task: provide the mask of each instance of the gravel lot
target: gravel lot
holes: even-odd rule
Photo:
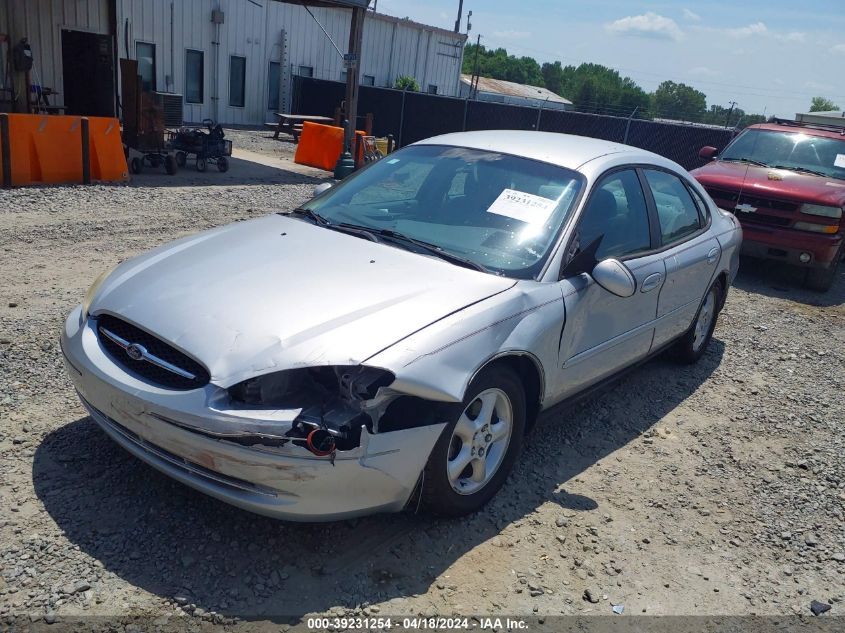
[[[114,446],[85,414],[63,372],[57,340],[62,321],[100,271],[131,255],[186,234],[293,206],[308,197],[318,174],[256,169],[226,174],[144,174],[129,186],[31,188],[0,192],[0,626],[17,616],[49,622],[83,614],[148,617],[194,624],[311,613],[391,615],[508,614],[517,615],[612,614],[612,605],[624,604],[625,615],[809,615],[813,599],[832,606],[823,619],[845,613],[845,272],[826,296],[801,290],[792,272],[746,260],[719,322],[711,349],[698,365],[687,368],[660,357],[629,374],[612,389],[577,406],[545,415],[505,488],[484,511],[463,520],[442,521],[409,513],[323,525],[285,524],[228,507],[169,480]],[[268,141],[266,133],[229,133],[248,151],[289,157],[291,144]]]

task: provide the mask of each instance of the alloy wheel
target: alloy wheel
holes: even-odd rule
[[[454,491],[463,495],[473,494],[485,486],[494,476],[506,455],[513,428],[513,407],[506,393],[499,389],[492,388],[483,391],[465,408],[454,429],[450,443],[446,467],[448,479]]]

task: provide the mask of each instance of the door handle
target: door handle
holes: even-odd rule
[[[720,252],[718,247],[714,247],[708,252],[707,259],[707,263],[710,264],[714,263],[718,257]]]
[[[653,273],[644,279],[641,286],[641,292],[648,292],[654,289],[659,286],[662,280],[663,276],[661,273],[655,272],[657,273]]]

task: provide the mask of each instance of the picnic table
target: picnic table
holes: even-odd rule
[[[266,127],[270,127],[275,130],[273,138],[278,139],[281,132],[287,133],[293,136],[294,140],[298,142],[302,127],[303,122],[310,122],[326,124],[334,122],[334,118],[316,115],[299,115],[275,112],[275,116],[279,119],[277,123],[265,123]]]

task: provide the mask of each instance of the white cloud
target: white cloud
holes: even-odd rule
[[[753,35],[763,35],[768,33],[768,30],[766,26],[762,21],[742,27],[730,29],[726,32],[733,37],[739,38],[752,36]]]
[[[834,89],[832,85],[828,83],[822,83],[814,81],[806,81],[803,85],[804,89],[814,90],[823,92],[826,91],[830,91]]]
[[[830,52],[841,54],[845,54],[845,43],[841,43],[843,44],[838,44],[833,46],[830,50],[832,51]]]
[[[794,42],[803,43],[806,38],[806,34],[802,32],[790,32],[784,35],[779,35],[778,37],[788,42]]]
[[[682,13],[684,18],[689,21],[696,22],[701,21],[701,16],[687,8],[684,8]]]
[[[693,68],[688,71],[688,74],[700,77],[716,77],[722,74],[720,71],[714,70],[710,68],[702,66],[698,66]]]
[[[630,16],[617,20],[606,26],[607,30],[616,34],[658,39],[681,40],[683,33],[675,21],[669,18],[652,12],[648,12],[642,15]]]
[[[526,31],[508,30],[502,31],[495,31],[493,34],[494,37],[505,39],[524,39],[530,37],[531,33]]]

